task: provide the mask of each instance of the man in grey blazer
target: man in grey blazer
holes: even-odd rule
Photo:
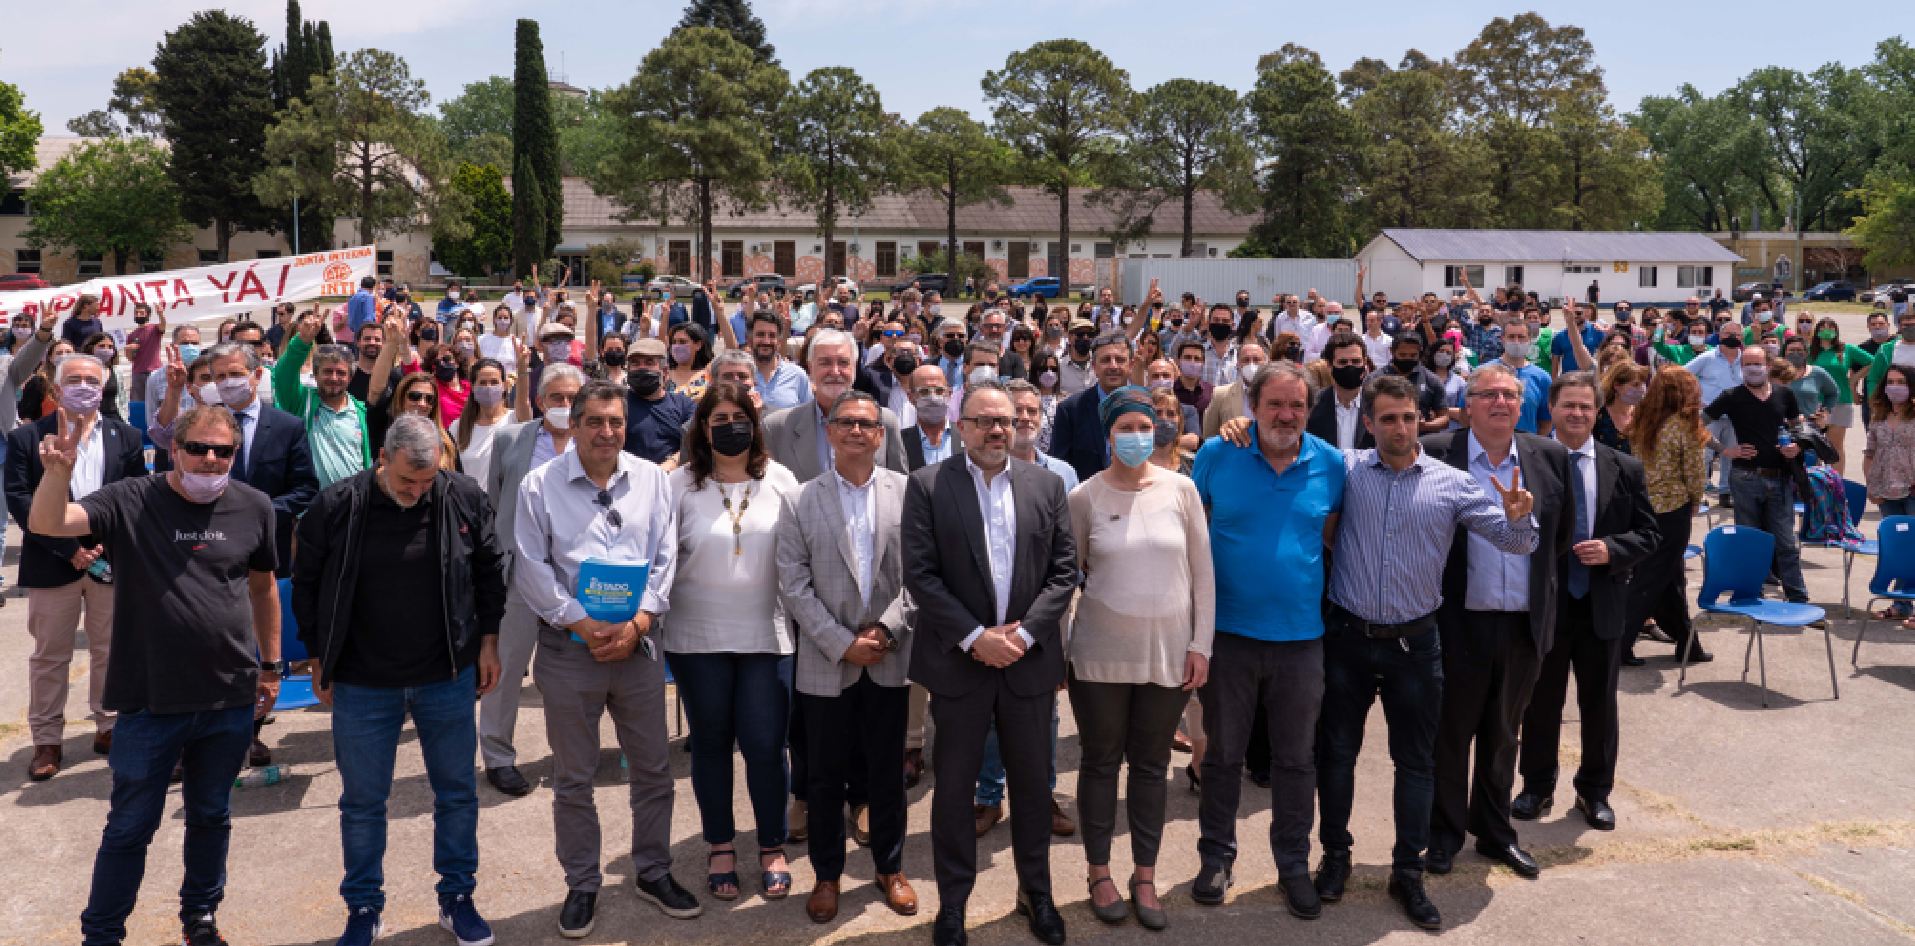
[[[533,469],[570,449],[573,433],[569,418],[573,401],[586,379],[581,369],[568,365],[551,365],[541,375],[535,401],[543,417],[506,426],[495,435],[491,462],[484,487],[495,509],[496,531],[501,536],[514,536],[519,485]],[[508,540],[502,544],[515,551],[507,556],[508,601],[499,631],[500,683],[480,699],[479,732],[480,753],[488,782],[505,795],[524,796],[533,788],[517,769],[513,741],[523,683],[538,637],[538,619],[511,582],[517,544]],[[529,384],[522,372],[519,384]]]
[[[917,898],[901,869],[907,805],[903,769],[910,631],[916,610],[903,591],[900,527],[906,478],[873,462],[883,433],[879,404],[867,393],[855,391],[837,397],[827,426],[835,461],[833,471],[813,479],[782,511],[777,558],[782,596],[802,635],[796,651],[795,682],[807,731],[808,811],[809,851],[817,879],[806,909],[813,922],[827,923],[837,916],[840,878],[845,860],[844,790],[852,743],[860,746],[869,800],[870,845],[878,886],[889,906],[900,915],[916,915]]]

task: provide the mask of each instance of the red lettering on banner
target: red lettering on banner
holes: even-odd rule
[[[240,290],[233,301],[238,302],[245,301],[249,293],[254,293],[262,300],[268,299],[268,294],[263,284],[258,278],[254,268],[250,267],[243,274]]]
[[[73,307],[77,301],[77,296],[64,294],[53,297],[49,302],[56,313],[64,311]]]
[[[277,289],[275,295],[276,298],[283,298],[285,290],[286,281],[292,265],[282,265],[282,268]]]
[[[230,287],[239,279],[239,273],[235,272],[224,282],[220,282],[216,275],[209,273],[206,278],[222,291],[222,302],[231,302],[230,293]]]
[[[142,285],[154,288],[155,297],[153,301],[156,308],[163,311],[167,306],[165,296],[166,279],[157,279],[148,281]]]
[[[183,279],[175,278],[173,282],[173,287],[172,291],[174,296],[173,307],[194,305],[195,301],[187,284]]]
[[[136,282],[134,283],[123,283],[118,286],[118,293],[122,301],[124,310],[130,312],[138,302],[146,302],[144,286]]]

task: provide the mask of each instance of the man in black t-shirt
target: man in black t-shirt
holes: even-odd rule
[[[1744,345],[1740,362],[1745,384],[1727,390],[1703,411],[1708,422],[1727,417],[1734,426],[1737,445],[1722,454],[1733,462],[1730,483],[1737,525],[1752,527],[1769,533],[1775,538],[1774,571],[1790,603],[1807,603],[1808,597],[1801,568],[1790,464],[1797,462],[1802,448],[1796,444],[1779,445],[1778,436],[1784,424],[1792,425],[1802,417],[1794,393],[1788,386],[1770,382],[1767,351],[1759,345]]]
[[[696,403],[685,395],[663,389],[664,343],[655,338],[641,338],[632,344],[628,359],[630,390],[627,400],[627,420],[624,451],[656,463],[661,463],[679,451],[685,427],[696,411]]]
[[[185,942],[220,943],[213,913],[223,896],[232,786],[253,740],[253,721],[272,709],[280,684],[280,607],[275,576],[274,506],[264,494],[230,477],[240,441],[239,422],[222,406],[198,406],[178,417],[172,434],[177,468],[161,476],[126,478],[101,487],[76,503],[68,499],[73,469],[87,434],[80,423],[44,440],[39,449],[44,473],[33,498],[29,527],[39,534],[98,537],[114,564],[116,615],[103,705],[119,714],[109,760],[113,779],[112,800],[80,929],[86,943],[120,943],[143,878],[147,847],[162,818],[175,761],[183,765],[185,873],[179,900]]]

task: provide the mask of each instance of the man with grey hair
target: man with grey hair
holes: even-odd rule
[[[574,428],[571,419],[574,400],[587,379],[580,369],[566,364],[549,365],[541,376],[535,405],[543,415],[530,421],[508,425],[495,435],[493,458],[485,488],[497,511],[497,534],[507,537],[503,545],[513,551],[519,488],[529,473],[573,448]],[[502,685],[481,697],[479,720],[479,749],[488,782],[499,792],[513,796],[528,795],[534,788],[517,769],[514,737],[523,683],[537,640],[539,621],[515,587],[507,595],[498,642]],[[515,550],[505,565],[508,581],[516,565]]]
[[[475,703],[499,682],[498,632],[506,601],[505,557],[494,528],[493,508],[477,481],[439,468],[442,436],[429,418],[406,414],[390,426],[376,468],[338,481],[319,493],[301,522],[291,601],[301,640],[315,661],[314,693],[332,709],[333,750],[342,784],[339,808],[345,875],[339,889],[349,912],[343,943],[369,942],[381,933],[386,822],[397,747],[407,716],[412,719],[434,797],[434,855],[440,923],[463,943],[491,942],[491,931],[472,904],[478,866],[476,778],[470,763],[477,746]]]
[[[963,358],[965,353],[966,327],[962,321],[946,318],[936,322],[932,329],[937,359],[936,364],[945,372],[947,384],[954,389],[963,381]],[[954,396],[953,404],[958,400]]]
[[[101,541],[93,535],[58,536],[38,534],[28,527],[33,496],[44,474],[38,448],[43,439],[78,431],[78,448],[68,492],[75,502],[120,479],[146,475],[140,431],[98,411],[108,369],[94,356],[79,354],[64,357],[54,370],[59,409],[8,434],[4,481],[9,512],[23,529],[18,582],[28,594],[28,631],[34,642],[29,664],[29,698],[27,721],[35,749],[27,771],[34,782],[52,777],[61,766],[70,666],[84,612],[89,659],[89,710],[95,727],[94,750],[104,755],[111,747],[115,716],[104,707],[114,612],[111,568]]]

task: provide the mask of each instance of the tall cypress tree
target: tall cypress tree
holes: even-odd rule
[[[552,98],[537,21],[522,18],[517,23],[514,87],[513,150],[514,214],[514,263],[517,273],[528,274],[531,266],[548,258],[560,242],[563,217],[560,145],[552,108]]]
[[[306,99],[314,77],[331,74],[333,61],[329,27],[325,22],[304,21],[298,0],[288,0],[285,42],[274,52],[272,67],[275,112],[284,113],[294,99]],[[297,221],[299,251],[306,252],[329,248],[333,229],[332,221],[316,200],[302,202]],[[299,162],[311,161],[316,166],[329,160],[331,153],[322,149],[300,154]]]

